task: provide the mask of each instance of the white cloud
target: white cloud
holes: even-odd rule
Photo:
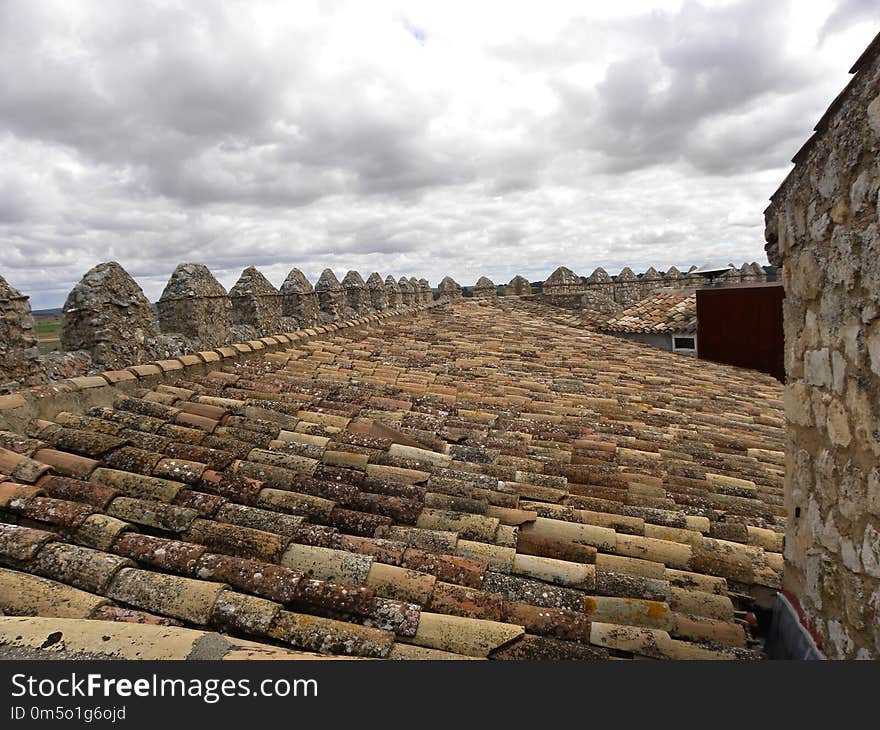
[[[762,211],[795,152],[846,78],[846,71],[872,33],[867,2],[768,4],[755,0],[586,3],[414,2],[237,2],[206,4],[169,0],[131,4],[0,1],[0,157],[0,272],[38,307],[59,305],[74,282],[98,261],[118,259],[155,299],[177,262],[205,262],[228,287],[246,265],[255,264],[277,285],[294,265],[314,280],[324,267],[427,277],[435,282],[448,273],[467,285],[482,275],[504,282],[517,273],[541,279],[561,263],[585,274],[601,264],[610,271],[717,261],[763,260]]]

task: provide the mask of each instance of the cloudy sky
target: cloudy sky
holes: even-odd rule
[[[177,262],[205,262],[227,288],[253,263],[278,286],[293,265],[315,280],[322,268],[426,276],[434,283],[447,273],[468,285],[484,274],[500,283],[519,273],[540,280],[562,263],[585,275],[601,264],[610,271],[764,259],[762,210],[790,167],[789,160],[848,78],[847,70],[880,27],[880,4],[874,0],[785,0],[557,2],[436,2],[256,2],[0,0],[0,275],[31,297],[34,308],[58,306],[81,275],[99,261],[118,260],[155,299]]]

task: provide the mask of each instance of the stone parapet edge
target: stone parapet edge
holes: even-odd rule
[[[124,369],[105,371],[96,375],[76,377],[21,389],[7,395],[0,395],[0,430],[20,430],[33,418],[53,419],[60,411],[85,412],[88,408],[111,406],[118,394],[130,392],[137,388],[154,388],[161,384],[172,384],[184,376],[204,374],[215,368],[215,364],[229,358],[244,360],[265,355],[313,340],[319,340],[339,332],[349,333],[390,321],[397,321],[452,303],[441,298],[426,305],[392,310],[306,329],[264,337],[247,343],[238,343],[192,354],[181,355],[169,359],[131,365]]]

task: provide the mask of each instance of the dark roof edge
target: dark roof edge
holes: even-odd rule
[[[879,53],[880,53],[880,31],[878,33],[857,60],[851,68],[849,72],[853,74],[857,73]]]

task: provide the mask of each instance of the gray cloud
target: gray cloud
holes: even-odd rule
[[[880,7],[875,0],[841,0],[827,18],[819,31],[819,39],[821,43],[831,36],[846,30],[856,23],[867,21],[880,21]]]
[[[246,265],[258,265],[277,286],[294,264],[314,280],[324,267],[441,278],[447,273],[468,284],[483,274],[504,282],[517,273],[541,279],[562,262],[577,270],[681,266],[710,259],[762,260],[761,211],[793,154],[839,87],[839,77],[852,61],[826,49],[789,50],[791,5],[742,0],[603,17],[586,17],[582,3],[572,3],[571,12],[505,9],[503,24],[445,8],[433,15],[353,2],[322,3],[316,12],[284,3],[86,2],[64,3],[0,1],[0,248],[0,272],[40,307],[58,305],[76,280],[99,260],[118,259],[155,298],[179,260],[204,261],[228,287]],[[845,36],[857,48],[870,40],[850,20],[869,16],[868,4],[845,0],[818,19],[812,32]]]
[[[619,21],[608,26],[608,33],[639,40],[631,52],[610,63],[601,82],[585,90],[568,82],[557,84],[562,101],[558,130],[568,144],[600,152],[605,170],[626,171],[651,165],[683,161],[704,172],[716,173],[770,168],[779,165],[779,157],[768,153],[803,130],[802,119],[780,118],[771,114],[768,126],[766,110],[772,104],[785,106],[787,96],[808,85],[819,72],[788,53],[783,43],[789,10],[786,4],[747,0],[711,9],[689,0],[676,14],[651,14],[623,27]]]

